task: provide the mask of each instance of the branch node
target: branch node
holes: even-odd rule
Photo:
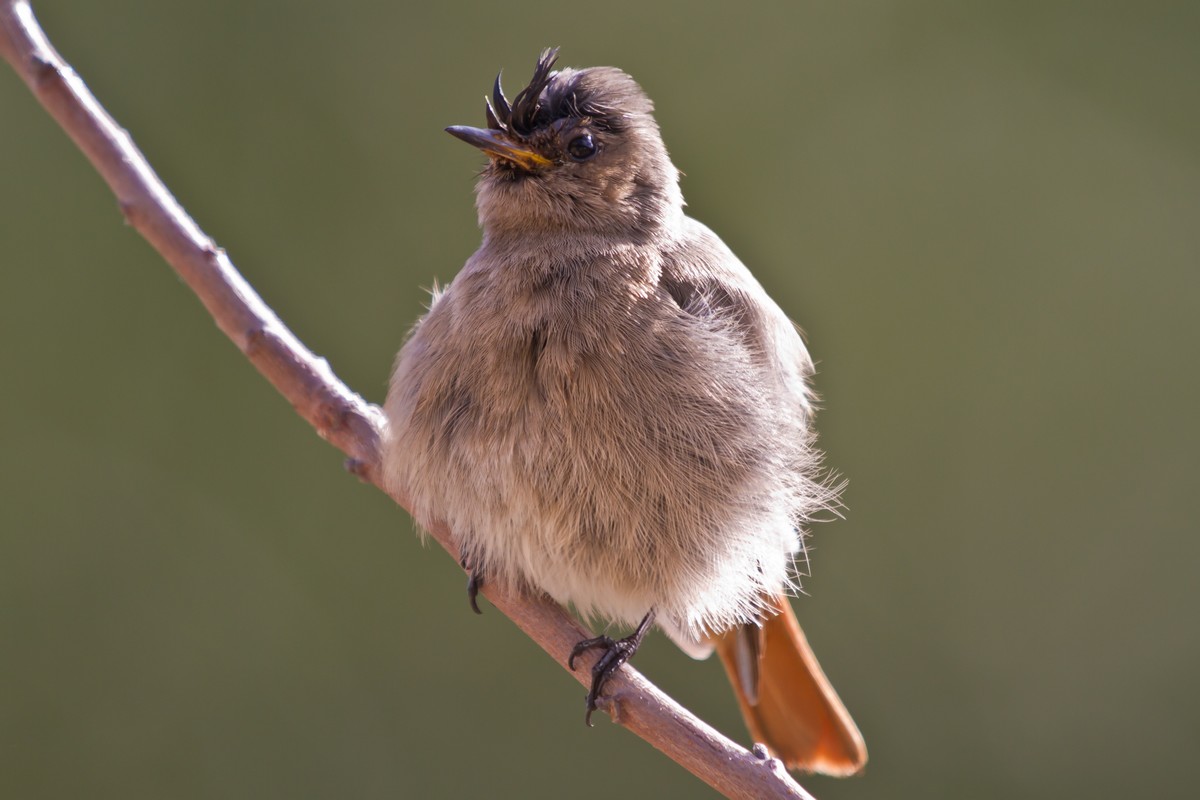
[[[329,434],[345,430],[350,424],[349,416],[346,408],[333,404],[322,402],[314,415],[318,426],[318,431],[323,438],[328,438]]]
[[[765,745],[756,742],[752,749],[753,755],[759,759],[758,763],[765,769],[772,774],[778,777],[790,778],[789,774],[786,767],[781,759],[771,756]]]
[[[118,198],[118,206],[125,223],[127,226],[136,228],[137,224],[135,218],[138,212],[138,205],[133,201],[122,198]]]
[[[271,343],[272,335],[267,325],[263,324],[249,329],[245,335],[245,342],[241,349],[250,360],[255,361],[260,354],[272,349]]]
[[[597,698],[597,707],[606,712],[614,724],[622,725],[622,702],[625,698],[624,693],[619,690],[609,695],[605,695]]]
[[[37,89],[44,90],[48,84],[55,82],[62,83],[64,79],[60,65],[50,59],[46,58],[39,53],[35,53],[30,56],[30,74]]]

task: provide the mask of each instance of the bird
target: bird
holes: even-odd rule
[[[382,448],[383,480],[408,498],[419,526],[449,525],[460,549],[473,609],[480,586],[493,582],[574,606],[584,617],[635,627],[625,638],[596,637],[579,642],[568,659],[571,670],[586,651],[599,651],[585,705],[588,725],[610,677],[631,657],[654,626],[695,659],[719,653],[752,736],[791,769],[842,776],[859,773],[868,759],[863,737],[819,665],[788,602],[806,553],[807,526],[837,505],[841,486],[824,467],[814,430],[813,362],[797,328],[717,234],[685,214],[678,171],[669,157],[648,96],[635,80],[616,67],[556,68],[558,48],[542,51],[529,82],[509,101],[498,74],[485,105],[486,127],[452,126],[445,130],[488,156],[475,188],[482,243],[448,285],[434,290],[427,312],[413,326],[396,357],[384,406],[388,425]]]

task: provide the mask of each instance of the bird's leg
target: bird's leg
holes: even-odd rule
[[[602,647],[605,651],[592,668],[592,683],[586,699],[587,709],[584,722],[591,727],[591,714],[597,707],[597,701],[603,687],[615,671],[636,653],[644,637],[655,620],[655,612],[652,608],[645,616],[631,635],[618,640],[614,640],[604,635],[582,641],[575,645],[569,657],[568,667],[574,671],[576,657],[588,650]]]
[[[469,604],[472,610],[477,614],[483,614],[477,603],[477,598],[480,588],[484,581],[484,576],[482,567],[478,567],[472,568],[469,564],[465,554],[460,554],[460,564],[468,573],[467,592]]]

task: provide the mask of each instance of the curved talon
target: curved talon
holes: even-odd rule
[[[467,585],[467,591],[469,604],[473,612],[481,616],[482,612],[477,603],[477,597],[484,580],[482,570],[474,570],[470,572]]]
[[[568,659],[568,666],[573,672],[575,669],[575,659],[580,655],[590,649],[597,647],[611,648],[616,645],[616,641],[605,635],[594,637],[594,638],[583,640],[576,644],[573,648]]]
[[[575,659],[582,653],[594,648],[604,648],[605,652],[600,657],[592,669],[592,682],[586,700],[585,724],[592,728],[591,716],[597,708],[597,702],[603,688],[614,673],[637,652],[641,642],[654,620],[655,613],[652,608],[639,624],[633,634],[619,640],[614,640],[607,636],[600,636],[581,641],[574,646],[568,659],[568,667],[573,671],[575,667]]]
[[[469,604],[473,612],[481,616],[482,612],[478,605],[477,599],[481,587],[484,581],[484,573],[482,567],[472,569],[466,554],[460,550],[460,556],[459,561],[460,565],[468,574],[467,592]]]

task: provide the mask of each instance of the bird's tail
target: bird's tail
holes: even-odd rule
[[[731,681],[751,735],[785,763],[788,768],[837,776],[849,776],[862,771],[867,759],[866,747],[861,734],[820,667],[786,598],[775,598],[770,604],[779,612],[766,618],[760,626],[750,625],[742,626],[715,638],[714,643]]]

